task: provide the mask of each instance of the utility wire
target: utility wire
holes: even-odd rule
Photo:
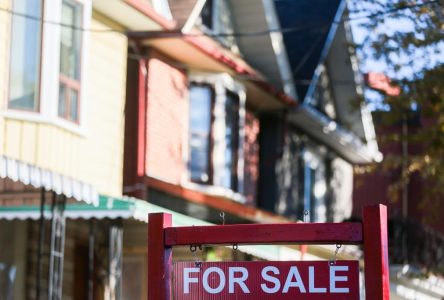
[[[203,33],[185,33],[174,31],[166,31],[157,33],[152,37],[159,38],[182,37],[190,36],[191,37],[205,36],[210,37],[252,37],[266,35],[273,33],[288,33],[312,29],[320,29],[331,26],[333,24],[342,24],[340,23],[366,19],[371,19],[392,14],[396,12],[408,9],[412,9],[429,5],[440,3],[440,0],[431,0],[413,4],[381,11],[371,14],[346,18],[339,21],[322,22],[314,23],[307,23],[284,28],[276,28],[247,32],[226,32],[209,34]],[[10,14],[45,23],[87,32],[100,33],[119,33],[127,36],[132,34],[130,31],[113,29],[98,29],[81,27],[59,22],[43,19],[43,18],[14,11],[7,8],[0,8],[0,10]]]

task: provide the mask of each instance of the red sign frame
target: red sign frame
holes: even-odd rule
[[[292,261],[266,262],[260,261],[238,262],[203,262],[200,266],[193,262],[177,262],[173,264],[173,299],[182,300],[199,300],[203,299],[222,300],[238,299],[249,300],[272,300],[276,299],[287,300],[301,299],[322,300],[359,300],[359,261],[344,260],[331,264],[327,261]]]
[[[149,214],[148,231],[148,300],[172,300],[172,247],[184,245],[212,245],[257,244],[364,244],[364,264],[366,299],[371,300],[390,300],[387,228],[387,209],[385,205],[366,206],[363,211],[363,222],[345,223],[302,223],[226,225],[179,227],[172,227],[172,214],[161,213]],[[315,299],[305,297],[303,299]]]

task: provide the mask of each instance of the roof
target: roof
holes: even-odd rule
[[[276,10],[281,28],[292,30],[284,30],[283,37],[299,100],[303,100],[307,93],[309,86],[306,82],[312,82],[318,65],[325,59],[333,36],[336,29],[336,20],[342,16],[344,0],[301,0],[297,1],[287,0],[275,0]]]

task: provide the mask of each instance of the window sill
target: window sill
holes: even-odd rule
[[[45,114],[42,114],[37,112],[33,112],[13,110],[6,110],[2,114],[4,118],[8,119],[38,123],[56,126],[60,128],[82,137],[86,136],[85,128],[83,126],[75,124],[57,117],[49,117]]]
[[[191,182],[187,181],[182,183],[182,187],[193,190],[213,196],[226,198],[235,202],[243,204],[246,204],[246,197],[241,194],[230,189],[218,186],[208,185]]]

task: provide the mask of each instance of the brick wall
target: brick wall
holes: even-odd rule
[[[256,205],[257,183],[259,171],[259,146],[258,142],[259,126],[259,121],[251,111],[247,111],[246,115],[245,126],[245,151],[244,149],[245,156],[245,160],[244,177],[245,183],[244,190],[245,196],[249,205]]]
[[[151,176],[176,184],[180,183],[181,176],[186,173],[186,165],[183,158],[184,152],[187,148],[188,117],[187,84],[187,80],[185,72],[173,64],[175,63],[157,52],[152,52],[148,61],[147,119],[146,154],[146,173]]]

